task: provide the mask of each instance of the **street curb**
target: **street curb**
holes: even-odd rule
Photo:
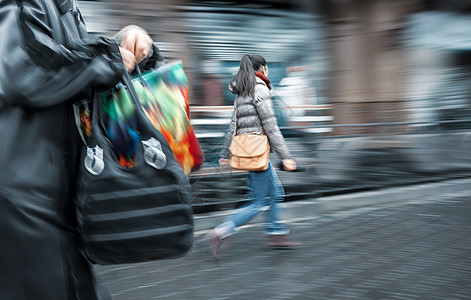
[[[388,204],[400,204],[446,194],[450,196],[466,193],[471,194],[471,178],[465,178],[463,179],[454,179],[437,182],[420,184],[398,187],[386,188],[377,190],[314,198],[309,200],[292,201],[283,203],[284,207],[284,213],[287,223],[290,219],[314,217],[317,215],[336,211],[356,209],[364,207]],[[226,217],[232,214],[236,210],[226,210],[195,215],[195,231],[206,231],[223,222]],[[265,221],[263,214],[259,214],[251,223],[261,223]]]

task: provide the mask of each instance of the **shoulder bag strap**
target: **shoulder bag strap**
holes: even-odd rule
[[[233,136],[235,136],[237,131],[237,109],[236,104],[237,98],[234,103],[234,114],[235,120],[234,125]]]
[[[257,108],[255,104],[255,90],[254,92],[254,98],[252,100],[252,104],[254,107],[256,113],[260,121],[260,123],[262,127],[262,131],[263,131],[263,121],[260,117],[259,112],[258,114]],[[264,85],[261,83],[257,83],[257,85],[259,84]],[[262,132],[261,132],[258,134],[262,134]]]

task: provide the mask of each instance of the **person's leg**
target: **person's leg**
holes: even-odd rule
[[[237,228],[251,221],[259,213],[266,203],[266,197],[271,187],[270,184],[267,184],[270,176],[270,172],[268,168],[266,171],[249,172],[248,177],[248,193],[247,198],[248,204],[245,205],[237,210],[234,214],[230,216],[221,224],[215,228],[216,232],[220,238],[224,238],[235,233]]]
[[[248,204],[238,209],[234,214],[230,216],[221,224],[208,233],[207,238],[209,242],[210,250],[213,255],[216,259],[219,259],[218,252],[220,246],[224,239],[236,232],[237,228],[245,224],[251,220],[260,212],[264,205],[267,193],[270,186],[267,182],[269,171],[265,170],[266,171],[249,172],[248,179],[248,194],[247,198]]]
[[[72,203],[72,199],[58,198],[41,198],[33,199],[10,197],[8,198],[0,193],[0,210],[3,214],[0,220],[0,229],[2,240],[0,247],[0,261],[1,271],[5,275],[0,282],[0,299],[45,299],[52,300],[85,299],[95,300],[112,299],[108,292],[97,294],[97,284],[90,264],[81,252],[82,248],[80,239],[72,229],[76,225],[73,219],[66,218],[70,214],[59,213],[59,207],[66,207]]]
[[[266,234],[271,235],[284,235],[289,234],[289,231],[285,224],[284,220],[283,211],[283,207],[282,203],[284,200],[285,192],[281,182],[276,172],[271,163],[270,164],[268,170],[270,171],[267,177],[267,183],[270,198],[269,196],[268,202],[270,207],[267,213],[268,218],[268,222],[266,228]]]
[[[270,164],[270,175],[268,179],[270,188],[270,199],[269,197],[270,208],[268,212],[268,222],[266,228],[266,232],[268,239],[268,246],[275,249],[294,249],[302,244],[289,238],[289,231],[285,223],[283,215],[283,207],[281,202],[283,202],[285,193],[281,182],[274,168]]]

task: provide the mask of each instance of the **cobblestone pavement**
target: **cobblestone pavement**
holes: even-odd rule
[[[471,299],[471,191],[448,192],[408,200],[347,210],[333,211],[311,216],[307,214],[288,220],[293,236],[304,243],[301,248],[288,251],[268,249],[265,245],[262,223],[250,223],[228,241],[223,249],[222,258],[218,263],[210,256],[203,238],[206,230],[197,231],[194,247],[186,256],[178,259],[137,264],[110,266],[97,266],[96,271],[116,300],[145,299],[210,299],[214,300],[231,299]]]

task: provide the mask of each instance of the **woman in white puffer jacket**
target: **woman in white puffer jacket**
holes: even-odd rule
[[[221,154],[220,165],[228,165],[228,147],[234,134],[234,129],[238,128],[235,134],[252,133],[267,134],[272,149],[280,156],[285,170],[292,171],[296,169],[296,165],[287,147],[282,134],[278,127],[270,95],[270,81],[267,77],[268,69],[265,58],[259,55],[244,55],[241,60],[239,71],[230,81],[229,88],[232,93],[236,94],[235,107],[231,123],[227,132],[223,150]],[[261,171],[250,171],[248,175],[248,185],[249,191],[247,199],[248,204],[229,217],[221,224],[212,230],[207,236],[211,252],[215,258],[219,258],[218,251],[221,244],[226,238],[235,233],[237,228],[252,220],[265,206],[269,206],[266,233],[269,240],[268,246],[277,249],[290,249],[301,245],[288,237],[289,232],[282,218],[282,208],[280,204],[284,199],[284,189],[272,164],[270,162],[268,169]]]

